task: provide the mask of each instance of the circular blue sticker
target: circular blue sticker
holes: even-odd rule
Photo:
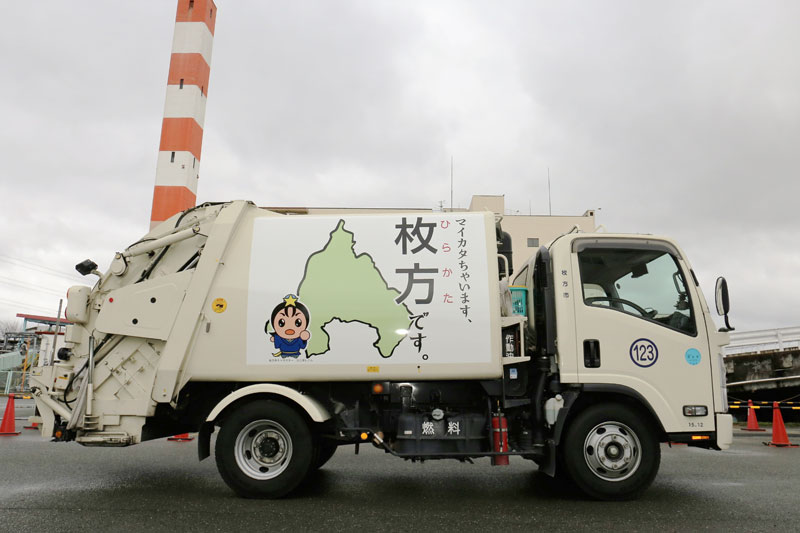
[[[685,356],[686,361],[691,365],[694,366],[699,364],[701,360],[701,353],[696,348],[691,348],[686,351]]]
[[[630,348],[630,356],[632,361],[638,366],[645,368],[652,366],[658,360],[658,349],[654,342],[645,338],[640,338],[633,342]]]

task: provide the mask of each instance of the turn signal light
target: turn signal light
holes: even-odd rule
[[[377,383],[373,384],[372,389],[373,394],[383,394],[384,391],[384,387],[382,383]]]
[[[692,435],[691,438],[693,440],[708,440],[711,438],[707,435]]]
[[[363,441],[367,441],[369,437],[369,434],[365,432],[362,432],[360,435],[361,440]]]

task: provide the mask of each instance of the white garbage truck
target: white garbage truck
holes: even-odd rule
[[[31,380],[44,437],[91,446],[125,446],[186,432],[197,432],[199,458],[209,457],[215,431],[214,452],[220,474],[233,491],[244,497],[276,498],[288,495],[342,446],[369,443],[405,460],[490,458],[493,465],[507,465],[511,455],[533,461],[547,474],[566,477],[592,498],[627,499],[638,497],[652,482],[660,465],[660,443],[675,442],[716,450],[726,449],[732,442],[732,417],[728,414],[721,349],[728,341],[727,327],[717,331],[695,275],[679,245],[667,238],[643,235],[571,232],[538,249],[516,273],[509,273],[512,252],[498,216],[487,212],[423,212],[330,216],[281,214],[244,201],[199,205],[171,218],[115,256],[104,273],[89,259],[75,267],[83,274],[98,276],[94,286],[74,286],[68,292],[66,344],[52,365],[35,368]],[[727,286],[721,277],[717,285],[717,309],[728,318]]]

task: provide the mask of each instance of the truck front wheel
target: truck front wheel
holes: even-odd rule
[[[300,484],[309,471],[313,458],[312,434],[305,420],[292,408],[281,403],[267,400],[248,403],[238,408],[223,421],[215,446],[215,456],[218,469],[223,479],[238,495],[249,498],[279,498],[288,494]]]
[[[565,466],[571,478],[580,489],[591,497],[604,500],[625,500],[637,498],[652,482],[658,471],[660,463],[660,449],[656,432],[640,413],[623,404],[610,403],[591,406],[577,416],[571,424],[562,442]]]

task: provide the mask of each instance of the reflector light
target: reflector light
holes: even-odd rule
[[[380,383],[375,383],[372,388],[373,393],[376,394],[381,394],[384,392],[384,388],[382,384]]]
[[[366,441],[367,440],[369,436],[368,433],[364,432],[362,432],[360,436],[362,441]]]

